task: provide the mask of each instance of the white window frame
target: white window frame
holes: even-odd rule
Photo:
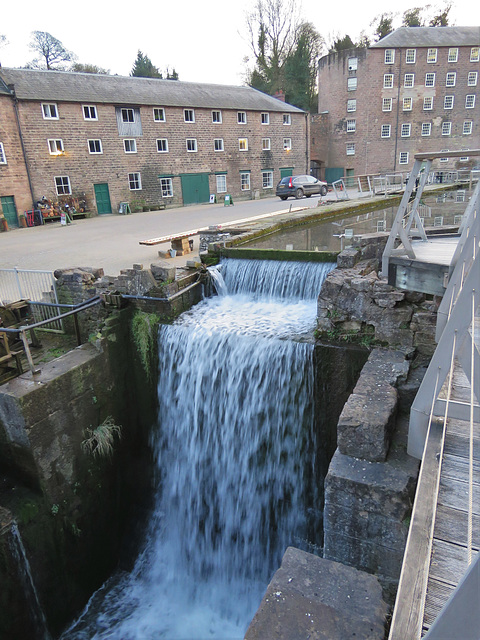
[[[82,109],[83,117],[85,121],[98,121],[98,115],[96,105],[87,104],[83,104]]]
[[[391,134],[391,125],[389,124],[384,124],[382,125],[381,126],[381,138],[390,138]]]
[[[451,62],[456,63],[458,60],[458,48],[456,47],[454,48],[450,48],[449,47],[447,60],[450,64]]]
[[[428,64],[435,63],[437,62],[437,58],[438,52],[437,48],[428,48],[427,53],[427,62]]]
[[[395,49],[385,49],[384,58],[384,63],[387,64],[393,64],[395,61]]]
[[[358,68],[358,58],[356,57],[352,57],[348,58],[348,70],[351,71],[356,71]]]
[[[384,74],[383,79],[383,88],[387,89],[395,87],[394,86],[394,74],[388,73],[389,74]]]
[[[134,138],[124,138],[123,141],[124,150],[126,154],[136,154],[137,152],[137,146],[136,139]]]
[[[421,128],[421,136],[426,137],[431,135],[432,125],[431,121],[426,123],[422,123]]]
[[[404,164],[408,164],[409,160],[409,152],[400,152],[399,157],[399,164],[406,165]]]
[[[163,107],[154,107],[153,110],[153,118],[154,122],[166,122],[166,115],[165,108]]]
[[[270,123],[270,114],[267,112],[262,112],[261,115],[261,124],[264,125],[269,125]]]
[[[240,138],[238,139],[239,151],[243,152],[248,151],[248,138]]]
[[[59,120],[59,114],[58,110],[57,103],[41,103],[43,119],[52,120]]]
[[[173,181],[171,177],[160,177],[160,187],[162,195],[162,198],[171,197],[173,197]]]
[[[473,130],[473,121],[469,120],[463,122],[463,132],[462,130],[463,135],[471,135]]]
[[[404,87],[407,88],[412,88],[414,87],[414,83],[415,75],[414,73],[405,73],[404,78]]]
[[[355,143],[351,142],[347,143],[346,144],[346,155],[349,156],[355,155]]]
[[[265,189],[273,189],[273,170],[263,170],[262,173],[262,188]]]
[[[226,174],[219,174],[217,175],[216,176],[216,189],[217,193],[227,193],[227,183],[226,178],[227,178]]]
[[[408,48],[410,49],[406,49],[406,53],[405,60],[406,64],[414,64],[416,61],[416,49]]]
[[[439,160],[440,162],[444,163],[449,161],[449,157],[445,156],[446,157],[440,157]],[[441,153],[448,153],[449,149],[443,149],[442,148]]]
[[[413,107],[413,98],[411,97],[405,97],[403,98],[402,109],[404,111],[412,111]]]
[[[425,87],[434,87],[435,85],[436,76],[435,72],[427,72],[425,76]]]
[[[251,181],[250,172],[240,172],[241,186],[241,191],[250,191],[251,189]]]
[[[433,110],[433,104],[434,100],[433,96],[426,96],[424,97],[423,106],[423,110],[426,111]]]
[[[197,139],[195,138],[187,138],[185,143],[186,145],[186,149],[188,153],[197,153],[198,151]]]
[[[218,138],[214,139],[214,151],[217,152],[223,152],[224,150],[224,142],[223,138]]]
[[[271,149],[271,139],[269,138],[262,138],[262,151],[270,151]]]
[[[238,111],[237,114],[237,124],[239,124],[243,125],[247,124],[247,113],[244,111]]]
[[[478,72],[476,71],[472,71],[474,72],[469,72],[467,78],[467,86],[477,86],[478,80]]]
[[[215,124],[222,124],[222,111],[220,110],[212,110],[211,115],[212,113],[212,123]]]
[[[87,143],[89,150],[89,154],[96,155],[103,154],[103,147],[102,143],[100,139],[89,139],[88,138]],[[98,147],[98,150],[95,149]],[[92,148],[94,149],[92,152]]]
[[[444,98],[444,109],[447,110],[453,109],[454,103],[454,96],[452,95],[446,95]]]
[[[168,140],[167,138],[158,138],[160,139],[156,139],[156,144],[157,152],[160,153],[169,153]]]
[[[446,76],[445,85],[447,87],[455,87],[456,83],[456,72],[447,72]]]
[[[71,195],[71,186],[69,176],[54,176],[54,182],[57,196],[64,195]]]
[[[470,94],[465,96],[465,107],[466,109],[470,109],[475,107],[476,98],[475,94]]]
[[[135,110],[132,108],[121,108],[121,114],[122,122],[125,123],[132,123],[136,122],[135,117]]]
[[[479,62],[480,60],[480,47],[476,46],[478,47],[473,47],[471,48],[470,57],[470,62]]]
[[[411,123],[404,123],[402,124],[401,125],[401,137],[403,138],[407,138],[411,136]]]
[[[55,156],[61,155],[64,153],[64,149],[63,140],[61,139],[48,139],[47,142],[49,150],[49,154]]]
[[[347,119],[346,122],[346,129],[347,133],[351,133],[356,132],[356,119]]]
[[[127,177],[129,184],[129,190],[132,191],[138,191],[142,190],[141,176],[141,172],[130,172]]]
[[[184,122],[190,124],[195,123],[195,113],[194,109],[190,108],[184,108]]]
[[[283,125],[288,126],[292,125],[291,124],[291,114],[283,114]]]
[[[7,163],[7,161],[5,153],[4,146],[2,142],[0,142],[0,164],[6,165]]]
[[[290,151],[292,148],[292,139],[290,138],[284,138],[283,141],[283,150],[286,151]]]
[[[356,112],[356,99],[348,99],[347,102],[347,107],[346,109],[348,113],[352,112]]]
[[[448,121],[442,123],[441,130],[441,135],[444,136],[449,136],[451,135],[452,127],[452,122]]]
[[[347,78],[347,91],[353,91],[357,90],[358,83],[357,78],[358,77],[351,77]]]
[[[385,112],[390,112],[392,111],[393,99],[391,98],[383,98],[382,103],[382,111]]]

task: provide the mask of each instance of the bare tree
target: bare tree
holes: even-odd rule
[[[66,70],[69,65],[74,62],[76,58],[75,54],[65,48],[63,44],[56,38],[47,32],[39,31],[32,31],[32,39],[29,48],[39,55],[27,66],[34,68],[53,70]]]

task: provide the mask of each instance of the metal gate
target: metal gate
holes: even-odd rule
[[[34,321],[38,322],[58,315],[59,309],[55,307],[49,307],[35,304],[35,302],[42,303],[51,303],[58,304],[58,299],[55,279],[53,273],[49,271],[25,270],[14,268],[10,269],[0,269],[0,306],[21,300],[30,300]],[[57,320],[43,330],[63,332],[63,324],[61,320]]]

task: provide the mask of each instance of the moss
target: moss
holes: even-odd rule
[[[160,318],[157,314],[153,314],[137,311],[133,317],[131,325],[131,331],[133,339],[145,373],[148,379],[151,381],[156,360],[156,342]]]

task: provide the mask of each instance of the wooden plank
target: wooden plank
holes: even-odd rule
[[[424,625],[424,629],[427,630],[435,620],[448,599],[454,590],[454,586],[431,578],[429,581],[426,599]]]
[[[430,567],[430,578],[442,581],[442,582],[456,586],[468,569],[468,556],[466,547],[436,539],[434,539],[432,547],[432,559]]]
[[[468,527],[467,520],[467,512],[444,505],[438,505],[434,533],[435,538],[452,543],[456,541],[466,544]],[[480,516],[475,514],[473,517],[473,538],[472,542],[473,546],[476,550],[480,550]]]
[[[467,482],[460,481],[453,478],[444,478],[442,473],[439,491],[439,502],[446,506],[463,510],[468,510],[469,490],[469,486]],[[480,516],[480,485],[474,482],[473,489],[473,513]]]
[[[469,476],[469,465],[468,458],[449,455],[444,455],[444,460],[442,466],[442,478],[453,478],[464,482],[468,482]],[[476,460],[473,461],[473,477],[477,484],[480,480],[480,464],[479,455]]]

